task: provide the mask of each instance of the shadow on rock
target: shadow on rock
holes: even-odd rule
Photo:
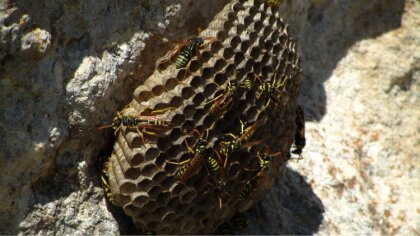
[[[234,233],[243,234],[264,234],[297,235],[309,235],[317,232],[323,220],[324,206],[321,200],[316,196],[311,187],[305,180],[304,177],[297,172],[287,168],[283,177],[277,179],[275,184],[271,190],[263,199],[244,214],[249,221],[250,225],[246,229]]]
[[[339,4],[335,1],[321,0],[323,1],[303,1],[296,3],[289,0],[282,4],[280,10],[285,19],[290,24],[290,28],[293,38],[298,39],[298,52],[302,59],[302,65],[304,73],[304,78],[301,90],[300,102],[303,104],[307,120],[321,120],[326,113],[327,102],[324,82],[329,79],[340,60],[347,55],[348,49],[358,42],[365,39],[374,38],[401,26],[402,17],[406,2],[405,0],[379,0],[365,1],[361,0],[342,2]]]

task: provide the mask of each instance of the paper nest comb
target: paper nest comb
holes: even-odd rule
[[[184,80],[185,69],[175,69],[175,63],[165,65],[161,73],[157,70],[149,77],[145,83],[136,89],[130,107],[125,113],[135,114],[147,107],[154,110],[170,107],[177,108],[165,113],[171,124],[169,129],[157,136],[144,134],[146,142],[145,146],[135,129],[122,128],[117,137],[107,170],[109,181],[115,204],[122,207],[125,213],[130,216],[137,227],[160,234],[193,234],[212,233],[221,224],[238,212],[245,211],[263,196],[283,170],[295,135],[295,112],[302,75],[299,58],[296,51],[296,44],[288,35],[287,26],[279,16],[278,9],[269,7],[264,1],[252,0],[235,0],[226,5],[210,24],[199,36],[203,38],[213,37],[217,39],[201,50],[202,59],[193,56],[186,79]],[[184,132],[195,128],[202,133],[208,128],[208,148],[219,149],[218,142],[225,137],[226,133],[241,134],[239,118],[248,125],[260,120],[264,122],[252,133],[252,140],[262,140],[259,144],[236,152],[228,158],[225,170],[226,187],[223,194],[217,191],[217,185],[212,184],[212,174],[202,167],[199,174],[185,181],[181,181],[176,176],[179,166],[167,162],[182,161],[192,157],[185,145],[184,138],[192,145],[197,139],[196,134]],[[256,81],[253,91],[240,90],[237,98],[232,106],[221,115],[216,117],[208,112],[209,107],[202,104],[224,92],[214,82],[226,88],[228,80],[242,82],[247,78],[253,78],[256,74],[264,81],[271,81],[275,78],[289,78],[281,89],[280,102],[271,104],[267,109],[261,112],[267,100],[263,98],[257,100],[256,93],[260,84]],[[272,159],[270,168],[261,175],[254,179],[256,172],[249,171],[258,167],[259,161],[257,152],[268,148],[273,152],[282,152],[281,156]],[[249,179],[253,179],[248,196],[244,200],[240,196]],[[223,208],[219,207],[219,198],[223,199]],[[235,69],[237,76],[233,76]]]

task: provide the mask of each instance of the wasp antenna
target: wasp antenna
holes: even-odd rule
[[[270,155],[273,157],[275,157],[283,154],[282,153],[281,151],[273,154]]]
[[[254,77],[262,84],[263,83],[260,77],[255,73],[253,73]]]
[[[112,123],[111,125],[107,125],[98,127],[98,130],[100,130],[112,127],[113,125]]]

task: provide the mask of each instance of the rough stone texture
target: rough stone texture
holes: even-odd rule
[[[168,46],[160,44],[163,35],[171,40],[195,33],[198,26],[203,28],[227,1],[102,1],[98,2],[30,1],[0,1],[0,134],[0,229],[0,233],[53,234],[58,233],[79,234],[106,233],[110,234],[131,232],[132,226],[117,209],[106,207],[98,175],[97,159],[107,154],[113,139],[111,132],[106,134],[96,131],[96,126],[108,122],[116,110],[121,108],[130,100],[133,89],[152,73],[155,59],[163,55]],[[292,36],[299,40],[298,47],[305,74],[301,99],[306,111],[307,143],[303,160],[290,164],[285,176],[259,204],[246,214],[256,218],[243,233],[334,234],[392,234],[411,235],[420,233],[419,200],[419,123],[419,25],[420,5],[418,1],[410,0],[334,1],[298,0],[283,2],[280,9],[286,21],[291,24]]]

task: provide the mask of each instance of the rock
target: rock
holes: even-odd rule
[[[106,207],[99,178],[98,159],[109,154],[113,138],[111,132],[96,131],[98,126],[109,123],[114,113],[130,100],[134,89],[153,72],[156,59],[162,56],[170,46],[167,42],[195,34],[198,27],[203,28],[228,1],[185,0],[128,2],[124,1],[76,2],[47,0],[42,2],[4,1],[0,3],[0,130],[0,230],[1,234],[75,234],[112,234],[136,232],[129,220],[115,208]],[[419,178],[419,108],[419,31],[420,2],[412,0],[385,0],[337,2],[312,0],[308,1],[284,1],[280,6],[293,37],[297,39],[305,76],[301,96],[306,115],[307,145],[303,153],[303,160],[292,162],[284,180],[279,180],[275,188],[254,208],[245,214],[251,218],[250,226],[237,233],[318,234],[394,234],[411,235],[420,233]]]

